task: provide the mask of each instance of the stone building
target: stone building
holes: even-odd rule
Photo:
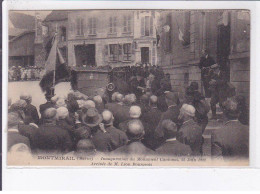
[[[69,66],[102,66],[111,65],[112,67],[133,65],[137,63],[146,63],[157,64],[156,32],[156,25],[158,17],[159,16],[157,11],[127,10],[89,10],[87,11],[69,11],[68,16],[68,62]]]
[[[41,66],[43,67],[48,56],[48,53],[50,49],[51,45],[50,43],[56,32],[57,32],[58,43],[58,47],[59,47],[62,55],[66,62],[67,62],[68,51],[67,48],[67,40],[68,34],[67,36],[68,18],[68,12],[66,11],[62,11],[56,10],[49,13],[43,21],[42,22],[41,18],[36,15],[35,20],[36,31],[35,42],[35,62],[37,66]]]
[[[171,80],[174,90],[178,91],[183,94],[186,87],[193,81],[199,82],[201,88],[201,74],[198,65],[200,61],[201,53],[202,49],[207,49],[216,62],[220,65],[222,69],[228,72],[229,80],[236,88],[237,93],[249,97],[250,65],[250,49],[249,45],[250,41],[250,13],[246,10],[242,11],[234,10],[226,11],[222,10],[208,11],[200,11],[186,10],[184,11],[170,10],[161,12],[159,21],[160,25],[158,32],[160,37],[160,44],[158,44],[158,52],[160,60],[159,64],[171,75]]]

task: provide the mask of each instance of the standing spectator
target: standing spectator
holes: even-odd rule
[[[206,98],[209,98],[211,95],[209,88],[210,76],[210,67],[215,64],[215,63],[214,59],[210,56],[208,51],[206,50],[202,50],[202,57],[200,59],[199,67],[201,70],[201,77],[203,84]]]
[[[66,153],[70,151],[73,145],[69,134],[67,131],[56,124],[56,114],[57,112],[55,108],[49,108],[44,111],[43,116],[43,124],[41,124],[39,128],[19,128],[20,133],[25,136],[27,136],[30,140],[31,145],[32,149],[36,149],[41,152],[45,152],[50,153],[50,152],[59,153]]]
[[[131,106],[129,110],[129,119],[128,119],[124,121],[119,124],[119,129],[125,132],[127,131],[127,126],[130,120],[139,120],[141,115],[141,108],[138,106]]]
[[[176,139],[177,131],[177,127],[175,123],[170,120],[164,120],[162,123],[163,131],[164,129],[165,139],[166,139],[165,141],[160,147],[156,149],[156,153],[160,154],[158,155],[172,156],[176,157],[183,156],[187,156],[191,155],[192,152],[189,146],[184,144],[180,142]]]
[[[196,109],[191,105],[185,104],[183,104],[180,110],[180,112],[179,119],[183,121],[183,123],[178,132],[178,134],[177,139],[181,142],[187,145],[189,145],[192,151],[192,155],[199,156],[197,155],[202,155],[202,147],[203,141],[202,134],[202,130],[201,126],[199,126],[197,122],[194,121]]]
[[[215,158],[221,158],[226,159],[235,158],[244,159],[248,159],[249,155],[249,127],[240,123],[238,120],[239,112],[238,107],[238,103],[233,99],[228,99],[228,100],[224,102],[224,113],[228,121],[225,123],[221,129],[215,131],[212,135],[212,157]]]
[[[52,92],[48,91],[45,95],[45,97],[47,101],[46,103],[40,105],[39,108],[39,109],[41,116],[41,118],[43,114],[46,109],[50,108],[55,107],[55,104],[51,99],[54,95],[50,93]]]
[[[163,142],[164,140],[164,133],[162,128],[162,124],[163,120],[169,119],[173,121],[178,127],[180,126],[180,122],[178,118],[180,111],[178,104],[179,103],[179,99],[177,94],[172,92],[167,92],[165,96],[166,96],[166,102],[168,106],[168,107],[167,111],[162,114],[160,121],[156,129],[155,130],[155,136],[158,140]]]
[[[25,100],[27,104],[26,105],[24,110],[25,116],[24,124],[25,122],[25,124],[34,123],[38,125],[39,123],[39,117],[36,107],[31,104],[32,100],[32,96],[29,94],[25,93],[20,96],[21,101],[22,100]]]
[[[28,138],[20,134],[18,130],[18,124],[22,122],[22,121],[18,114],[14,112],[8,114],[8,122],[7,139],[7,146],[8,152],[12,146],[17,144],[22,143],[30,147],[30,143]]]
[[[155,153],[150,149],[144,146],[141,142],[141,141],[143,138],[145,133],[144,128],[141,121],[139,120],[131,120],[130,122],[129,120],[128,127],[126,133],[128,137],[129,141],[128,144],[125,145],[119,148],[112,152],[113,154],[117,154],[124,155],[124,154],[129,155],[140,155],[144,156],[147,155],[151,155]]]

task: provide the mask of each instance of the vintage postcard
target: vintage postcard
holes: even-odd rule
[[[203,9],[104,9],[89,9],[75,10],[8,10],[8,86],[7,141],[7,166],[77,166],[98,167],[205,166],[249,166],[249,126],[250,72],[250,10],[228,9],[223,10]]]

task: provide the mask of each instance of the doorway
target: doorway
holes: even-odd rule
[[[147,63],[149,63],[149,47],[141,47],[141,62],[142,64]]]
[[[230,66],[229,62],[230,46],[230,24],[226,25],[226,26],[222,24],[220,25],[218,25],[218,29],[217,46],[217,62],[219,65],[221,70],[224,71],[227,76],[227,78],[230,82]]]
[[[95,56],[95,44],[89,44],[87,45],[77,45],[76,44],[75,49],[76,65],[81,67],[82,66],[92,66],[92,67],[96,65]]]

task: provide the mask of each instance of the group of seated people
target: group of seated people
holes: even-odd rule
[[[203,134],[208,122],[207,115],[207,111],[198,110],[202,108],[195,104],[204,99],[192,84],[189,90],[186,94],[186,98],[181,104],[179,98],[178,93],[169,91],[165,92],[165,100],[168,108],[164,113],[158,109],[158,97],[152,94],[143,94],[139,101],[133,93],[124,95],[114,91],[111,102],[107,102],[102,94],[89,97],[77,91],[71,91],[66,97],[58,97],[50,95],[46,95],[47,102],[39,106],[40,118],[38,114],[36,107],[31,104],[32,98],[30,94],[22,94],[19,100],[13,103],[9,100],[8,123],[8,151],[19,150],[18,144],[29,149],[32,154],[45,153],[54,153],[78,155],[112,154],[129,155],[156,155],[177,157],[180,156],[202,156],[204,139]],[[229,121],[218,130],[212,134],[211,145],[212,150],[211,152],[212,156],[230,157],[235,156],[244,157],[248,157],[248,126],[242,124],[237,120],[239,116],[238,105],[237,99],[233,99],[226,100],[224,113]]]

